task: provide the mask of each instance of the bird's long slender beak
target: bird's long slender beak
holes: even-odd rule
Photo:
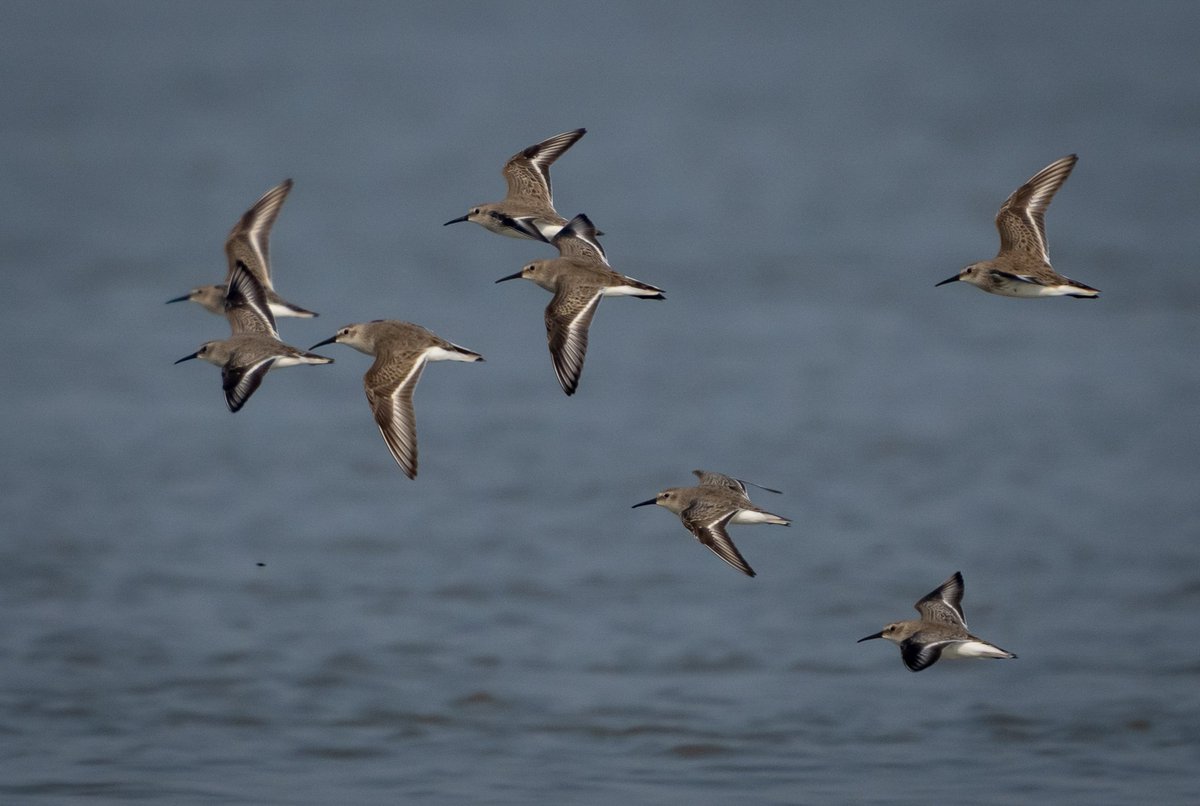
[[[190,298],[190,293],[178,297],[167,300],[165,304],[188,301]]]
[[[643,506],[652,505],[657,504],[657,498],[653,498],[642,502],[632,505],[631,509]]]
[[[947,279],[935,284],[935,287],[941,286],[950,283],[954,282],[959,281],[961,275],[956,275]]]
[[[444,226],[455,223],[464,222],[469,220],[469,215],[464,215],[453,219],[444,223],[443,227]]]
[[[178,364],[188,360],[194,359],[198,358],[198,352],[191,354],[177,360],[173,363]]]
[[[510,280],[518,279],[522,279],[522,272],[518,272],[504,277],[503,277],[495,281],[495,283],[498,283]]]
[[[312,350],[325,345],[336,343],[336,333],[335,336],[330,337],[320,342],[307,349]]]
[[[881,631],[874,634],[865,637],[858,640],[857,643],[860,643],[869,640],[875,639],[879,639],[883,637],[883,632]]]

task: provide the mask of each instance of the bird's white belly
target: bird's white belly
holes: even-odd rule
[[[753,524],[778,522],[777,516],[753,510],[740,510],[730,519],[729,523],[742,524]]]
[[[969,640],[947,644],[942,651],[942,657],[950,659],[969,658],[1007,658],[1009,654],[985,642]]]

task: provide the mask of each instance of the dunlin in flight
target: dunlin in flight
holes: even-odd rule
[[[271,228],[293,183],[290,178],[265,193],[237,222],[227,238],[225,246],[228,263],[226,284],[208,285],[194,288],[186,294],[172,299],[168,303],[188,301],[195,302],[214,314],[223,314],[225,310],[225,298],[229,277],[240,261],[263,288],[269,308],[275,317],[297,317],[310,318],[318,315],[285,300],[273,290],[269,258],[269,237]]]
[[[915,606],[921,619],[891,623],[880,632],[861,638],[858,642],[883,638],[899,645],[903,662],[914,673],[931,665],[940,658],[954,659],[963,658],[1013,658],[1017,656],[968,633],[961,605],[964,589],[963,576],[957,572],[940,586],[917,602]]]
[[[1079,298],[1095,298],[1100,294],[1098,290],[1058,274],[1051,266],[1045,229],[1044,214],[1054,195],[1066,180],[1077,160],[1077,155],[1071,154],[1053,162],[1012,193],[999,210],[995,221],[1000,235],[1000,251],[995,258],[971,264],[956,275],[936,284],[938,286],[957,281],[969,283],[987,292],[1010,297],[1036,297],[1069,296]]]
[[[554,295],[544,313],[549,346],[556,375],[565,393],[570,396],[577,388],[587,348],[588,329],[601,298],[605,296],[633,296],[645,299],[665,299],[661,289],[626,276],[612,270],[596,237],[597,232],[587,216],[579,214],[550,241],[559,250],[560,258],[532,262],[516,273],[499,279],[497,283],[515,279],[528,279]]]
[[[345,344],[363,353],[374,356],[375,360],[364,376],[365,393],[376,423],[393,457],[409,478],[415,478],[417,471],[417,447],[413,393],[427,362],[448,360],[474,362],[483,360],[482,356],[439,337],[424,327],[406,322],[391,320],[377,320],[345,326],[333,336],[317,344],[313,348],[332,343]]]
[[[232,336],[228,339],[207,342],[196,352],[178,360],[176,364],[192,359],[199,358],[221,367],[223,388],[230,412],[238,411],[260,385],[266,373],[271,369],[302,364],[329,364],[332,359],[301,350],[279,341],[274,319],[267,303],[265,291],[243,262],[238,260],[229,279],[229,291],[225,298],[225,312],[231,326]]]
[[[559,134],[531,146],[512,156],[505,164],[503,172],[507,185],[507,194],[503,201],[475,206],[466,215],[447,221],[445,225],[467,221],[479,224],[492,232],[510,237],[549,241],[568,223],[553,208],[549,169],[551,164],[586,133],[586,129],[581,128]]]
[[[726,531],[727,525],[732,523],[743,524],[765,523],[789,526],[791,521],[751,504],[746,489],[746,482],[718,473],[695,469],[694,474],[700,479],[699,485],[685,488],[669,488],[657,494],[655,498],[633,505],[633,507],[656,505],[663,507],[678,515],[684,525],[703,544],[729,565],[752,577],[756,574],[736,548]],[[769,488],[759,487],[773,493],[780,492]]]

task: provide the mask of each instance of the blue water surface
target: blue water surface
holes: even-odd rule
[[[1200,272],[1199,6],[1184,3],[546,4],[7,2],[0,13],[0,252],[3,256],[0,543],[0,801],[7,803],[716,803],[1194,803],[1200,786],[1200,659],[1192,639],[1200,603]],[[221,318],[165,300],[224,277],[224,235],[261,193],[288,176],[296,180],[270,242],[277,289],[322,316],[279,323],[284,340],[305,348],[352,321],[409,319],[486,356],[486,364],[432,364],[416,393],[421,475],[406,480],[378,437],[359,384],[370,359],[340,345],[323,348],[336,364],[274,371],[240,414],[226,411],[215,367],[171,362],[228,331]],[[530,283],[492,283],[553,249],[443,222],[503,196],[502,161],[526,145],[579,125],[589,131],[552,169],[559,212],[586,212],[602,229],[613,267],[666,290],[666,302],[610,299],[599,306],[579,393],[566,398],[553,377],[540,315],[550,296]],[[1024,179],[1067,152],[1081,159],[1046,216],[1055,268],[1104,292],[1099,300],[1012,300],[936,283],[996,250],[995,210]],[[692,468],[714,469],[785,491],[751,495],[794,525],[735,527],[732,534],[759,577],[742,577],[700,546],[667,511],[629,506],[690,479]],[[973,631],[1020,656],[1015,661],[942,663],[913,676],[887,642],[858,644],[958,569],[966,578],[965,612]]]

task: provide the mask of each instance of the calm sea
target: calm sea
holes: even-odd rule
[[[1200,505],[1200,55],[1196,4],[505,4],[8,2],[0,10],[0,244],[3,262],[0,428],[0,803],[460,804],[1195,803],[1200,791]],[[352,321],[409,319],[486,356],[486,364],[432,364],[415,396],[422,466],[415,482],[400,474],[374,428],[360,384],[370,358],[332,344],[333,365],[274,371],[242,412],[228,414],[214,366],[171,362],[228,331],[221,318],[165,300],[224,277],[224,235],[261,193],[288,176],[296,180],[270,244],[278,290],[321,318],[280,322],[284,340],[305,348]],[[590,131],[553,169],[558,211],[592,216],[616,269],[666,289],[666,302],[611,299],[599,306],[579,394],[567,399],[553,379],[541,317],[549,295],[529,283],[492,283],[552,249],[444,222],[503,194],[502,161],[528,144],[581,125]],[[994,213],[1009,192],[1055,158],[1074,151],[1081,160],[1046,216],[1056,268],[1104,292],[1099,300],[1018,301],[935,283],[996,252]],[[759,577],[745,579],[702,548],[667,511],[629,506],[690,479],[692,468],[714,469],[785,491],[753,497],[794,524],[731,532]],[[974,632],[1020,655],[1015,661],[942,663],[914,676],[886,641],[857,645],[958,569],[966,578],[965,614]]]

